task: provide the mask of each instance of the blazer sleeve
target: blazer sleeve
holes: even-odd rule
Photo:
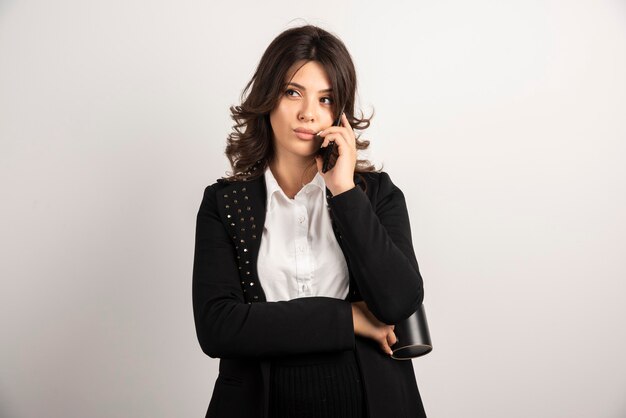
[[[371,312],[381,321],[387,324],[396,324],[407,318],[418,309],[423,300],[423,283],[413,248],[408,212],[403,192],[393,184],[388,174],[381,171],[379,178],[379,185],[374,200],[375,208],[363,190],[358,186],[332,197],[329,201],[331,212],[341,236],[348,263],[363,298]]]
[[[197,216],[192,286],[192,297],[194,317],[197,336],[202,349],[207,355],[213,358],[268,357],[310,352],[318,352],[354,349],[355,341],[351,303],[341,299],[326,297],[311,297],[294,299],[289,301],[245,303],[241,286],[234,245],[217,211],[216,191],[213,185],[206,188]]]

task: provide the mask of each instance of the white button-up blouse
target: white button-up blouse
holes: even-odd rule
[[[345,299],[349,290],[349,276],[347,264],[333,231],[326,200],[324,180],[319,171],[312,181],[305,185],[292,200],[282,191],[268,165],[264,173],[267,191],[266,217],[262,235],[257,264],[259,280],[268,301],[283,301],[302,297],[323,296]]]

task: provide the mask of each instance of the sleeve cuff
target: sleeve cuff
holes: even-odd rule
[[[349,349],[354,349],[355,345],[354,323],[352,309],[352,305],[349,301],[344,309],[342,309],[340,321],[339,323],[346,322],[349,324],[346,328],[347,333],[340,337],[345,340],[340,343]]]
[[[352,188],[339,194],[335,195],[329,200],[329,204],[331,208],[342,212],[351,210],[357,208],[361,206],[365,203],[368,205],[370,205],[369,199],[363,190],[358,186]]]

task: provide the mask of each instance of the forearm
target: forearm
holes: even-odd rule
[[[310,297],[278,302],[263,302],[248,304],[224,300],[213,302],[203,311],[199,310],[196,325],[199,342],[204,352],[211,357],[227,358],[246,357],[268,357],[313,352],[321,352],[354,349],[354,332],[351,306],[349,302],[339,299],[320,297]]]
[[[380,193],[382,193],[375,211],[366,195],[360,188],[356,187],[334,197],[330,201],[331,213],[342,238],[342,245],[351,270],[363,297],[373,314],[380,320],[388,324],[394,324],[411,315],[419,306],[423,299],[423,284],[412,246],[409,220],[404,197],[401,191],[387,178],[381,179]]]

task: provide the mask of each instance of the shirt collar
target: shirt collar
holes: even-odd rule
[[[271,211],[273,202],[275,200],[274,193],[281,193],[286,196],[277,181],[268,165],[265,170],[264,174],[267,193],[267,200],[266,205],[267,211]],[[312,181],[309,183],[303,186],[303,190],[307,193],[312,189],[316,187],[320,189],[325,197],[326,187],[325,182],[323,178],[319,172],[317,172]]]

